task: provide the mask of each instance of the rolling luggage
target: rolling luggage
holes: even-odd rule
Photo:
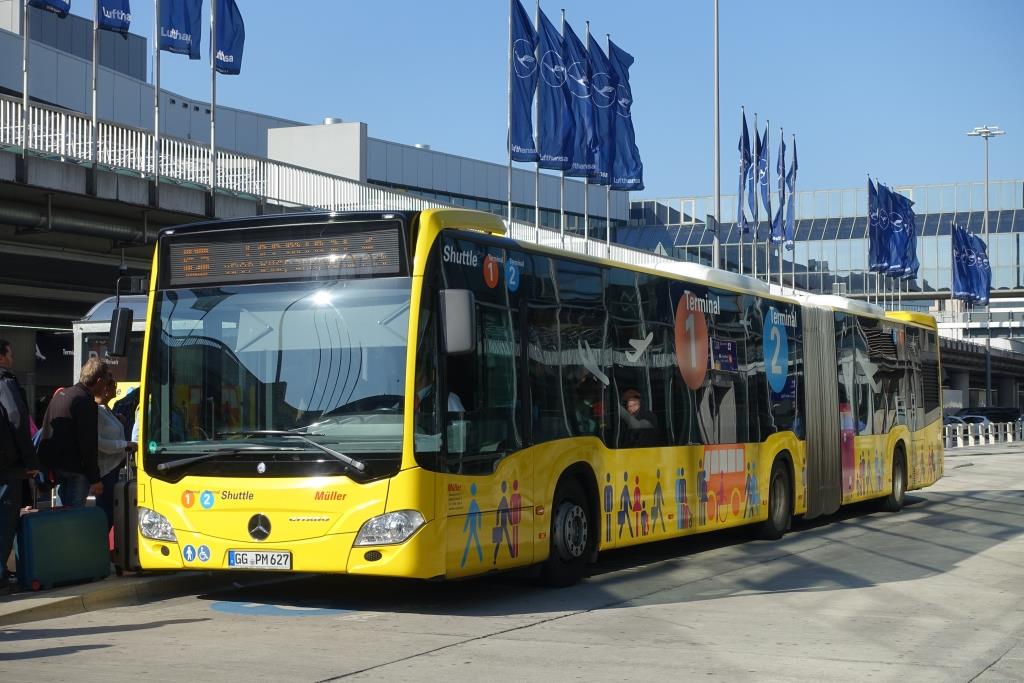
[[[52,587],[57,584],[98,580],[108,576],[110,568],[110,557],[107,540],[108,535],[106,514],[98,507],[48,509],[27,514],[21,518],[21,525],[17,538],[17,576],[24,588],[34,590]]]
[[[128,571],[136,571],[140,570],[137,532],[138,522],[137,481],[131,473],[130,466],[123,468],[115,486],[113,511],[114,525],[112,529],[114,561],[118,574]]]

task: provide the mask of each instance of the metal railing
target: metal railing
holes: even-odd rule
[[[1005,423],[972,424],[945,425],[943,431],[945,448],[950,449],[971,446],[1002,443],[1012,443],[1024,440],[1024,420]]]
[[[893,189],[914,201],[914,212],[919,215],[937,213],[965,213],[982,211],[985,205],[983,181],[925,185],[893,185]],[[867,215],[867,192],[866,181],[864,187],[856,188],[800,191],[796,192],[795,217],[800,220],[814,219],[863,217]],[[671,225],[688,225],[705,221],[705,216],[714,214],[714,198],[710,196],[638,199],[630,203],[632,208],[648,208],[659,217],[659,223]],[[1024,180],[995,180],[990,182],[989,197],[990,210],[994,211],[1024,208]],[[736,195],[722,195],[721,200],[722,215],[720,221],[724,224],[736,222]]]
[[[453,205],[292,165],[218,149],[215,190],[264,199],[297,209],[350,210],[423,210],[431,208],[458,208]],[[27,151],[34,156],[56,158],[63,162],[91,165],[93,146],[91,118],[79,113],[32,103],[28,109]],[[152,132],[101,120],[97,126],[96,163],[106,169],[135,173],[144,178],[154,178],[155,137]],[[659,263],[678,260],[648,252],[571,235],[513,220],[509,225],[509,236],[516,239],[647,267],[656,267]],[[159,142],[160,180],[211,189],[210,149],[208,145],[170,137],[161,137]],[[22,152],[22,102],[18,99],[0,95],[0,148]]]

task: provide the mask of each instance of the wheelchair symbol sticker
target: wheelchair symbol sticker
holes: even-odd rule
[[[206,545],[199,545],[197,552],[197,556],[200,562],[205,563],[209,561],[211,555],[209,547]]]

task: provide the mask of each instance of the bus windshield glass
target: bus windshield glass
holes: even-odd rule
[[[149,473],[160,476],[157,465],[208,453],[222,452],[224,457],[195,458],[195,466],[174,467],[173,475],[253,475],[249,463],[260,462],[269,476],[355,474],[343,461],[282,432],[298,434],[368,465],[360,477],[378,477],[397,472],[401,460],[402,416],[407,346],[410,281],[409,277],[220,286],[211,288],[165,290],[157,295],[148,368],[145,465]]]

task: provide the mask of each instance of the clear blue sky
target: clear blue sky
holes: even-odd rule
[[[720,32],[723,194],[735,191],[740,105],[770,119],[773,174],[779,126],[798,135],[801,190],[862,186],[867,172],[892,184],[979,180],[984,177],[983,142],[963,133],[983,124],[1000,125],[1008,134],[990,142],[992,179],[1024,179],[1024,0],[864,0],[835,2],[818,0],[720,0]],[[505,163],[508,0],[377,1],[237,0],[246,23],[247,38],[241,76],[218,77],[218,103],[312,123],[328,116],[368,122],[370,136],[406,143],[430,143],[436,150]],[[709,194],[713,191],[712,0],[546,0],[541,7],[556,22],[561,7],[580,36],[587,18],[595,35],[608,34],[635,57],[631,80],[637,141],[645,166],[646,197]],[[162,59],[162,86],[190,97],[209,98],[207,19],[203,29],[203,61],[165,53]],[[132,31],[151,38],[153,3],[134,0]],[[90,2],[73,0],[73,11],[91,17]]]

